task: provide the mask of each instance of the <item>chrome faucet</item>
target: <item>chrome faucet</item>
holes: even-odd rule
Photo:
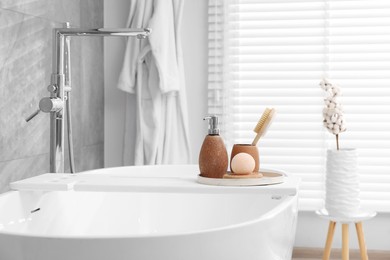
[[[65,23],[63,28],[53,28],[53,46],[52,69],[51,82],[47,89],[50,93],[50,97],[45,97],[40,100],[39,105],[39,109],[25,119],[28,122],[42,111],[50,114],[50,172],[55,173],[60,173],[64,172],[64,119],[64,115],[67,115],[68,127],[69,152],[73,152],[71,141],[71,127],[69,126],[70,118],[70,102],[69,102],[71,87],[70,62],[70,36],[111,36],[136,37],[139,39],[145,39],[151,32],[150,28],[140,29],[123,28],[115,29],[104,28],[96,29],[70,28],[69,23]],[[70,156],[70,164],[71,172],[74,172],[73,156]]]

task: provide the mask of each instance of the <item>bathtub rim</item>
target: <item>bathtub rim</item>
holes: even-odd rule
[[[98,239],[102,240],[107,239],[135,239],[162,238],[167,237],[171,238],[173,237],[184,236],[199,235],[217,232],[221,232],[241,228],[252,225],[262,221],[268,220],[280,213],[296,201],[298,202],[298,193],[290,196],[286,195],[285,194],[283,200],[269,211],[253,219],[240,223],[219,227],[202,230],[186,232],[179,233],[175,232],[176,233],[147,234],[143,234],[124,236],[123,235],[117,236],[113,235],[101,236],[86,235],[80,236],[76,236],[72,235],[68,236],[61,235],[57,236],[49,235],[40,235],[17,232],[8,231],[0,230],[0,236],[10,236],[31,238],[54,239],[70,239],[89,240]],[[9,191],[0,195],[0,197],[5,194],[13,192],[21,192],[19,191]]]

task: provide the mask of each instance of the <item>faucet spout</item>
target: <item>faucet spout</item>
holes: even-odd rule
[[[146,38],[151,34],[151,29],[147,28],[100,28],[96,29],[80,28],[69,28],[69,24],[65,23],[64,28],[57,28],[53,29],[53,46],[52,67],[51,86],[53,86],[50,91],[50,100],[60,100],[63,104],[67,96],[66,92],[67,84],[70,84],[70,58],[69,45],[65,44],[69,42],[69,37],[78,36],[100,36],[104,37],[109,36],[135,37],[141,40]],[[50,111],[50,172],[56,173],[64,171],[64,116],[68,112],[66,106],[63,106],[61,110]]]
[[[113,36],[132,37],[143,38],[141,39],[148,37],[151,32],[150,28],[139,29],[141,28],[132,29],[134,28],[102,28],[94,29],[72,28],[56,28],[58,29],[54,29],[56,34],[59,34],[65,36]]]

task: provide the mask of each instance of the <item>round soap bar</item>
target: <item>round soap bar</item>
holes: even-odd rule
[[[254,171],[255,167],[255,161],[251,155],[246,153],[238,153],[238,154],[234,156],[231,162],[231,170],[236,174],[250,174]]]

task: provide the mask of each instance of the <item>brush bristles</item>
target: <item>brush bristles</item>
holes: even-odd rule
[[[262,116],[255,127],[254,130],[255,133],[259,133],[261,129],[264,125],[272,110],[268,108],[266,108],[262,115]]]
[[[266,109],[262,115],[255,128],[254,127],[254,132],[257,133],[257,134],[252,143],[253,146],[256,146],[260,138],[265,135],[272,121],[275,114],[275,109],[271,109],[267,108]]]

